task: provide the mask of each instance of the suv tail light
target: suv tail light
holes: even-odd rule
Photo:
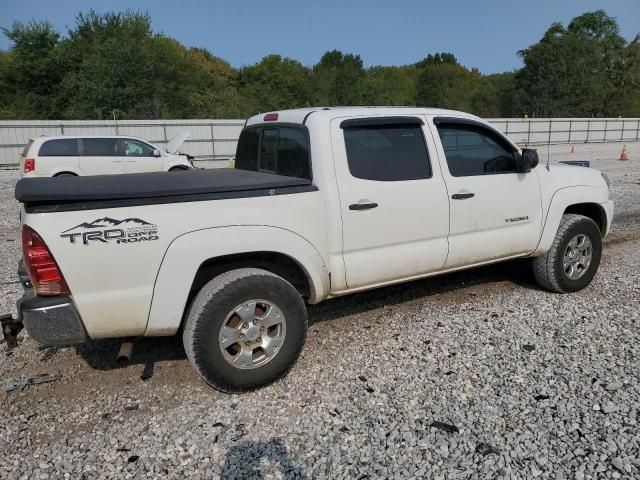
[[[25,159],[24,164],[24,173],[27,173],[35,170],[35,159]]]
[[[42,238],[32,229],[24,224],[22,234],[23,252],[26,270],[34,287],[36,294],[42,296],[50,296],[70,294],[69,288],[54,258]]]

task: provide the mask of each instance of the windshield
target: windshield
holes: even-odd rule
[[[239,139],[236,153],[235,168],[244,170],[264,172],[293,177],[311,179],[311,172],[309,156],[309,143],[306,130],[299,127],[282,127],[268,125],[270,126],[250,127],[242,131]]]

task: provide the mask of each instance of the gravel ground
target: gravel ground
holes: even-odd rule
[[[241,395],[225,395],[209,389],[195,376],[177,339],[144,339],[135,344],[131,366],[115,369],[116,342],[97,342],[75,348],[38,349],[32,340],[24,337],[20,348],[0,361],[1,380],[46,374],[59,375],[59,380],[0,395],[0,478],[322,478],[640,478],[640,337],[638,326],[640,307],[640,144],[629,145],[632,161],[619,163],[620,144],[606,145],[578,145],[578,154],[569,155],[567,145],[552,147],[552,158],[590,159],[611,177],[616,210],[612,234],[608,237],[599,274],[589,288],[572,295],[551,294],[536,288],[523,260],[332,300],[311,308],[312,325],[302,358],[286,379],[259,391]],[[14,273],[19,253],[17,204],[12,200],[16,171],[0,171],[0,288],[2,313],[11,309],[20,291]]]

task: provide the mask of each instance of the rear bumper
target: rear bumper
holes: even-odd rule
[[[71,298],[67,296],[43,297],[36,297],[22,260],[18,267],[18,275],[24,290],[24,295],[17,303],[18,319],[13,321],[18,325],[24,325],[29,335],[39,343],[46,346],[58,346],[82,343],[88,340],[87,336],[76,308]]]
[[[67,296],[45,297],[37,297],[27,290],[22,299],[18,301],[18,321],[22,322],[29,335],[39,343],[46,346],[58,346],[82,343],[88,340],[79,315],[71,298]]]

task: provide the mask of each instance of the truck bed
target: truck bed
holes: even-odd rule
[[[30,213],[82,210],[156,204],[185,202],[289,194],[317,190],[309,179],[289,177],[267,173],[225,168],[204,170],[197,169],[180,172],[159,172],[135,174],[48,178],[23,178],[16,184],[15,198],[24,205],[26,211]]]

